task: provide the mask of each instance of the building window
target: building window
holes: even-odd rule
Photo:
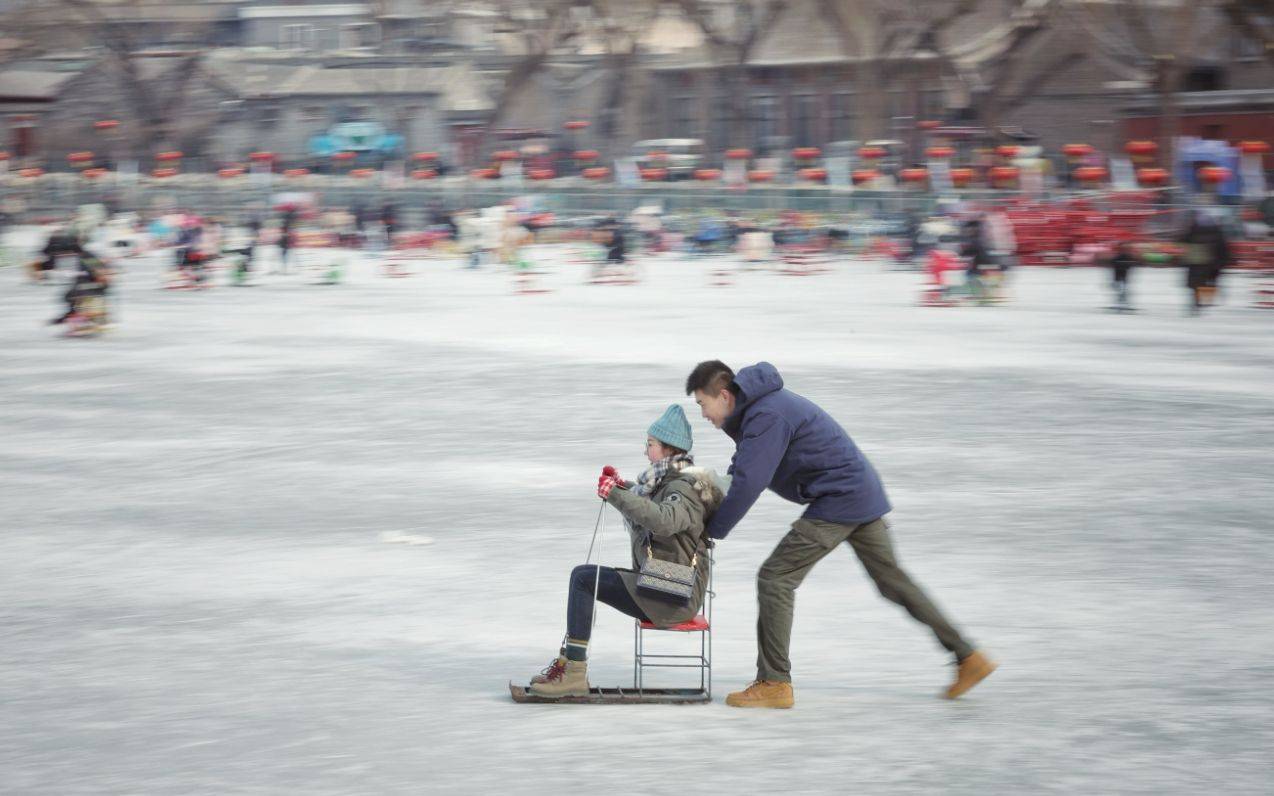
[[[335,50],[340,47],[340,41],[339,30],[334,28],[312,28],[313,45],[314,49],[323,52]]]
[[[276,105],[269,104],[260,106],[256,109],[255,118],[258,127],[265,129],[271,129],[278,125],[281,117],[281,109]]]
[[[1214,91],[1225,90],[1225,74],[1223,69],[1212,66],[1192,68],[1186,75],[1182,82],[1181,90],[1187,92]]]
[[[811,146],[820,144],[821,116],[818,97],[814,95],[799,95],[793,98],[793,105],[791,135],[791,144],[795,146]]]
[[[777,99],[772,96],[761,96],[751,98],[749,112],[756,144],[758,150],[764,149],[772,138],[778,135]]]
[[[833,95],[831,113],[831,135],[833,140],[840,141],[851,140],[854,135],[854,96],[852,92],[842,92]]]
[[[736,143],[731,140],[733,132],[733,125],[735,112],[729,96],[724,94],[716,95],[711,122],[711,140],[710,145],[714,148],[721,149]]]
[[[343,25],[340,32],[341,36],[341,48],[346,49],[353,49],[374,47],[379,44],[380,36],[379,26],[374,23],[352,23]]]
[[[942,119],[945,114],[945,108],[944,91],[941,89],[927,89],[922,92],[921,99],[921,116],[925,119]]]
[[[1262,57],[1263,53],[1262,43],[1254,38],[1244,35],[1241,33],[1236,33],[1233,40],[1232,50],[1235,59],[1243,61],[1258,60]]]
[[[695,97],[678,97],[673,100],[673,119],[674,135],[687,138],[696,137],[697,119]]]
[[[280,48],[288,50],[306,49],[312,39],[310,27],[305,25],[296,24],[292,25],[285,25],[280,28]]]

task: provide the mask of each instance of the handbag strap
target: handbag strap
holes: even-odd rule
[[[652,547],[651,547],[648,536],[646,547],[648,560],[654,559]],[[697,565],[698,551],[696,550],[689,565],[692,569]]]

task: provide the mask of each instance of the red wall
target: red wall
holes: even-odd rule
[[[1235,112],[1231,113],[1184,114],[1179,118],[1180,135],[1223,140],[1233,143],[1244,140],[1263,140],[1274,146],[1274,112]],[[1159,130],[1159,117],[1147,117],[1127,118],[1122,121],[1125,140],[1142,139],[1158,140]],[[1264,157],[1264,168],[1268,170],[1274,168],[1274,152]]]

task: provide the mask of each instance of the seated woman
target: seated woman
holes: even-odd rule
[[[708,574],[706,522],[724,497],[725,486],[713,471],[693,466],[691,428],[681,407],[673,404],[649,429],[645,455],[652,465],[633,482],[622,481],[612,469],[599,480],[598,495],[621,512],[631,539],[633,570],[594,565],[578,565],[570,575],[566,638],[558,658],[532,682],[530,693],[547,697],[580,696],[588,694],[587,652],[593,621],[594,589],[597,601],[611,606],[625,614],[667,628],[692,619],[703,604]],[[693,594],[688,601],[637,587],[638,574],[645,561],[650,557],[688,566],[695,562],[696,580]]]

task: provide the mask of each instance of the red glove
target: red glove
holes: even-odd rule
[[[602,468],[602,475],[605,477],[610,477],[617,480],[621,480],[618,472],[614,466],[607,465]]]
[[[608,476],[602,476],[599,480],[597,495],[603,500],[607,499],[612,489],[617,485],[617,481],[614,477]]]

